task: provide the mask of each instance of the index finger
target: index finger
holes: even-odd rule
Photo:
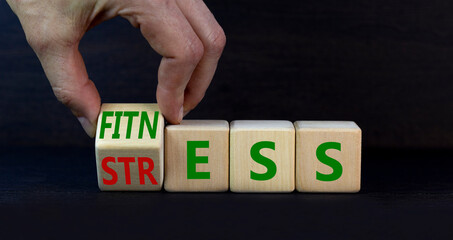
[[[161,6],[149,6],[149,9],[158,10],[158,11],[133,13],[125,18],[130,17],[139,25],[142,33],[154,50],[163,56],[158,72],[158,85],[156,95],[159,106],[167,121],[173,124],[177,124],[182,120],[183,114],[184,92],[194,70],[203,55],[203,45],[191,26],[174,1],[169,1],[163,10]],[[151,2],[148,4],[159,4]],[[138,15],[140,17],[131,17]]]

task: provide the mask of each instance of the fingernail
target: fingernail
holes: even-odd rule
[[[180,109],[178,120],[179,124],[182,120],[184,115],[184,110],[182,106]]]
[[[83,117],[79,117],[76,119],[78,119],[83,128],[89,137],[94,138],[96,130],[96,126],[91,123],[87,118]]]

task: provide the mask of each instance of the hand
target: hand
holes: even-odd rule
[[[74,115],[78,118],[87,134],[93,138],[96,128],[96,122],[100,109],[100,96],[94,84],[89,78],[81,55],[78,49],[79,43],[85,32],[99,23],[119,15],[127,19],[135,27],[140,28],[141,32],[154,50],[163,56],[158,72],[158,83],[156,95],[159,106],[167,121],[173,124],[179,123],[183,117],[201,101],[213,77],[226,40],[224,32],[202,0],[41,0],[6,0],[19,19],[25,32],[28,42],[38,56],[48,79],[58,100],[70,108]]]

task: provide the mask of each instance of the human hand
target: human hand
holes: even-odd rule
[[[89,78],[81,55],[78,49],[79,42],[87,30],[104,21],[119,15],[127,19],[135,27],[140,28],[141,32],[155,51],[163,56],[158,72],[158,83],[156,95],[159,106],[167,121],[173,124],[179,123],[183,117],[201,101],[213,77],[226,40],[224,32],[202,0],[46,0],[6,0],[20,20],[28,42],[37,55],[55,94],[58,100],[70,108],[74,115],[78,118],[87,134],[93,138],[96,130],[96,122],[100,109],[100,96],[94,84]]]

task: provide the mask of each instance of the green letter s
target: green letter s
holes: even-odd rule
[[[261,174],[250,171],[251,176],[250,174],[251,179],[259,181],[263,181],[271,179],[276,175],[277,168],[275,163],[270,159],[265,157],[260,154],[260,150],[264,148],[268,148],[274,150],[275,150],[275,142],[267,141],[262,141],[254,144],[251,148],[250,153],[253,160],[258,163],[263,165],[267,168],[267,172]]]
[[[326,142],[321,144],[320,144],[316,150],[316,155],[319,161],[324,164],[330,166],[333,170],[334,171],[330,174],[323,174],[317,171],[316,174],[316,179],[322,181],[334,181],[340,178],[342,174],[343,170],[341,163],[334,159],[326,155],[326,151],[329,149],[334,149],[340,151],[341,151],[341,144],[337,142]]]

